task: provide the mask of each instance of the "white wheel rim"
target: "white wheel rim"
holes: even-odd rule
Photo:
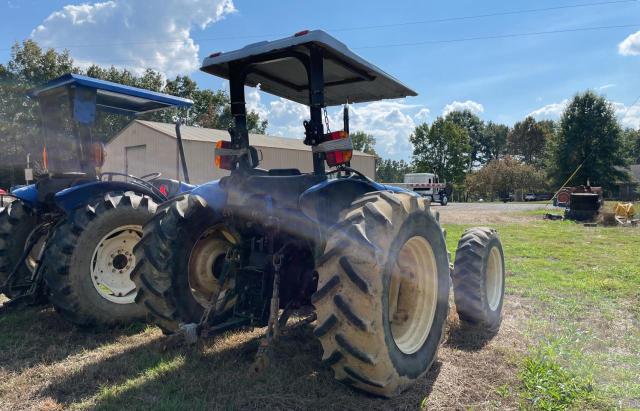
[[[489,256],[487,264],[487,274],[486,281],[487,299],[490,310],[495,311],[498,307],[501,300],[503,281],[503,268],[500,253],[497,247],[492,247]]]
[[[434,319],[437,306],[438,284],[437,264],[433,250],[429,242],[421,236],[414,236],[405,243],[398,254],[397,262],[392,272],[389,287],[389,318],[393,339],[399,350],[405,354],[412,354],[416,352],[423,346],[429,335]]]
[[[230,241],[233,237],[225,231],[214,231],[206,232],[195,244],[190,254],[188,272],[188,281],[191,292],[196,301],[203,307],[207,307],[213,294],[219,291],[220,285],[218,279],[221,273],[216,270],[221,268],[220,260],[225,258],[227,251],[232,244]]]
[[[91,261],[91,277],[93,284],[99,295],[111,302],[118,304],[129,304],[133,303],[137,294],[135,284],[130,278],[130,274],[135,265],[136,261],[133,251],[134,247],[142,237],[142,227],[138,225],[126,225],[113,230],[103,237],[96,246]]]

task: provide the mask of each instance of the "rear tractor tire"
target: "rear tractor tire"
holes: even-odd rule
[[[27,244],[38,223],[38,219],[32,208],[17,198],[0,211],[0,286],[4,285],[13,270],[21,258]],[[36,266],[38,256],[43,244],[36,243],[26,261],[18,270],[4,291],[8,298],[14,298],[20,295],[28,285],[32,273]]]
[[[50,299],[56,310],[66,319],[79,326],[91,326],[95,325],[110,326],[121,325],[145,318],[146,312],[134,303],[137,290],[130,278],[130,273],[137,261],[132,249],[142,236],[142,226],[154,215],[157,205],[148,197],[131,192],[111,193],[91,201],[85,206],[78,209],[58,225],[43,258],[45,280],[50,290]]]
[[[355,201],[341,216],[340,222],[332,228],[323,256],[318,261],[319,284],[312,300],[316,308],[318,318],[314,333],[320,340],[324,352],[323,361],[332,367],[338,380],[360,390],[380,396],[391,397],[401,392],[427,372],[436,358],[448,312],[449,273],[447,252],[443,232],[424,199],[407,193],[373,192]]]
[[[454,290],[454,298],[459,318],[463,321],[481,327],[490,332],[497,332],[501,323],[501,314],[504,296],[505,275],[504,256],[500,239],[496,230],[484,227],[475,227],[465,231],[459,241],[457,249],[452,278]]]
[[[227,251],[238,240],[222,223],[222,216],[210,208],[204,199],[196,195],[185,195],[162,205],[155,216],[144,227],[144,236],[134,250],[137,262],[131,277],[139,291],[135,302],[150,314],[154,323],[160,327],[165,334],[172,334],[178,332],[181,324],[198,323],[201,319],[205,308],[214,292],[219,294],[219,301],[224,300],[224,291],[219,290],[220,286],[218,279],[221,273]],[[235,301],[225,301],[218,314],[229,313]]]

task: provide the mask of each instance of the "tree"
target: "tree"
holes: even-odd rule
[[[509,127],[505,125],[496,123],[489,121],[483,129],[483,136],[482,140],[483,144],[483,158],[489,160],[498,159],[506,154],[507,146],[507,139],[509,132]]]
[[[624,130],[622,140],[623,138],[623,151],[626,155],[627,162],[631,164],[640,164],[640,130],[635,130],[628,128]]]
[[[461,111],[453,111],[448,114],[445,119],[450,121],[462,128],[468,133],[470,148],[468,155],[469,155],[469,160],[467,164],[469,171],[472,167],[483,164],[489,159],[485,155],[488,150],[488,143],[483,140],[485,136],[483,132],[484,127],[484,123],[479,117],[469,110],[467,109]]]
[[[540,170],[531,165],[525,164],[509,156],[496,160],[492,160],[479,170],[475,172],[467,174],[465,181],[465,187],[469,194],[475,197],[492,198],[497,194],[502,193],[510,193],[517,190],[532,191],[539,191],[546,190],[546,179],[544,173]]]
[[[362,131],[357,131],[350,134],[354,150],[357,150],[365,153],[370,154],[377,156],[375,149],[376,140],[373,136]]]
[[[409,138],[414,147],[413,158],[413,165],[416,172],[432,172],[437,174],[440,178],[449,182],[458,183],[462,182],[470,160],[469,152],[471,148],[467,131],[452,121],[438,117],[430,127],[425,123],[418,126]]]
[[[554,168],[552,173],[557,183],[562,184],[582,163],[582,166],[568,184],[586,184],[588,179],[592,184],[612,188],[618,182],[627,181],[629,177],[625,172],[618,169],[627,165],[623,150],[622,131],[615,116],[614,107],[603,97],[598,95],[591,91],[587,91],[574,97],[572,101],[566,108],[560,120],[557,145],[554,160]]]
[[[542,160],[544,156],[545,144],[549,130],[549,126],[547,123],[541,124],[537,122],[533,117],[529,116],[522,121],[515,124],[508,136],[508,141],[509,153],[519,157],[527,164],[539,164]]]
[[[412,172],[412,166],[403,160],[399,160],[384,159],[376,162],[376,180],[385,183],[393,183],[402,182],[404,179],[404,175]]]

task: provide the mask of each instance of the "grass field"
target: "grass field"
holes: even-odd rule
[[[0,409],[106,409],[462,409],[640,409],[640,270],[638,263],[640,228],[588,228],[574,223],[541,221],[537,215],[526,215],[520,223],[497,224],[504,245],[508,273],[504,320],[500,332],[491,340],[460,325],[452,309],[448,331],[437,362],[427,376],[399,398],[384,400],[357,393],[334,381],[331,372],[320,364],[321,350],[308,325],[293,324],[286,331],[275,352],[271,367],[258,377],[248,374],[262,328],[231,333],[199,347],[161,351],[161,335],[154,327],[139,325],[117,331],[79,331],[63,322],[50,308],[32,308],[0,317]],[[449,249],[453,250],[466,225],[447,225]]]

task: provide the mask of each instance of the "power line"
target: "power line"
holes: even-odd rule
[[[501,34],[482,36],[447,39],[433,40],[427,40],[423,41],[406,43],[384,44],[364,46],[352,47],[355,49],[368,49],[396,47],[415,46],[433,44],[451,43],[473,41],[510,38],[515,38],[546,35],[572,33],[579,32],[596,31],[635,27],[640,27],[640,22],[634,24],[603,26],[589,27],[543,31],[516,33]],[[134,63],[141,63],[145,61],[150,61],[167,60],[163,57],[155,57],[147,59],[143,58],[110,60],[108,61],[92,60],[91,63],[100,63],[104,64],[133,62]]]
[[[326,29],[327,31],[338,32],[369,30],[425,24],[478,19],[492,17],[535,13],[539,12],[610,5],[632,3],[638,3],[640,0],[613,0],[609,1],[605,1],[586,3],[580,3],[568,5],[526,9],[462,16],[457,16],[423,20],[384,24],[347,27]],[[158,44],[182,43],[186,40],[170,40],[166,41],[150,41],[128,42],[93,44],[58,45],[46,46],[49,48],[59,49],[64,48],[75,48],[98,47]],[[202,42],[226,40],[235,40],[284,36],[292,34],[290,33],[276,33],[256,35],[240,36],[226,36],[211,38],[193,38],[194,41]],[[11,50],[11,48],[0,49],[0,51],[4,51]]]
[[[369,49],[395,47],[416,46],[420,45],[433,44],[450,43],[471,41],[497,39],[507,38],[535,36],[544,35],[566,33],[603,30],[615,29],[622,28],[639,27],[640,24],[629,24],[625,25],[602,26],[555,30],[532,32],[516,33],[502,34],[483,36],[458,38],[454,39],[433,40],[405,43],[386,44],[378,45],[354,47],[354,49]]]

